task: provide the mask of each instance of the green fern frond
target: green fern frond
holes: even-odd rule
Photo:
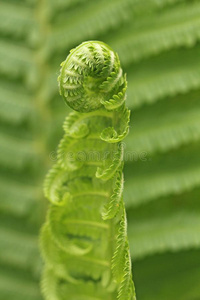
[[[38,257],[37,244],[37,232],[44,214],[46,204],[42,201],[41,184],[42,178],[50,164],[58,158],[55,154],[55,148],[62,134],[61,125],[70,108],[65,109],[57,94],[56,78],[59,72],[58,63],[65,59],[66,51],[85,40],[98,38],[107,42],[119,53],[124,70],[128,74],[129,90],[127,100],[130,108],[134,108],[134,120],[131,124],[134,134],[127,137],[125,156],[125,200],[127,204],[131,253],[134,263],[134,278],[137,285],[138,299],[149,300],[191,300],[199,298],[199,251],[181,251],[184,249],[199,248],[198,227],[198,202],[199,188],[195,193],[194,186],[199,187],[198,153],[199,129],[199,71],[198,67],[199,47],[199,0],[128,0],[124,1],[54,0],[49,1],[27,0],[0,0],[0,78],[0,126],[2,155],[0,161],[0,220],[0,298],[10,300],[40,300],[38,275],[41,265]],[[75,299],[80,298],[77,294],[82,290],[87,298],[92,298],[92,293],[101,299],[111,298],[117,284],[110,285],[110,267],[104,258],[97,262],[84,260],[89,254],[75,257],[58,247],[55,239],[46,238],[52,247],[47,248],[46,257],[50,254],[51,265],[46,262],[48,270],[55,270],[56,276],[61,278],[56,286],[62,299],[66,298],[67,291],[71,293]],[[94,176],[98,166],[90,165],[81,167],[85,153],[80,158],[79,168],[70,173],[70,189],[69,179],[52,177],[52,182],[46,189],[47,197],[58,210],[74,202],[78,205],[80,213],[85,200],[94,199],[101,205],[100,214],[106,218],[105,222],[109,224],[121,214],[120,202],[123,185],[123,178],[118,168],[114,177],[98,185],[96,180],[92,184],[85,180],[72,184],[79,171],[81,178]],[[115,125],[108,116],[113,108],[115,109],[125,101],[125,84],[116,98],[108,97],[104,103],[109,111],[104,110],[107,115],[98,115],[98,123],[92,113],[82,113],[83,119],[78,118],[66,126],[65,131],[78,145],[81,139],[86,139],[92,135],[113,141],[126,130],[126,126],[116,118]],[[112,73],[103,86],[106,93],[114,79],[120,85],[119,73]],[[84,226],[67,223],[69,230],[74,233]],[[91,277],[98,279],[103,272],[102,280],[98,286],[91,283]],[[62,253],[62,261],[52,261],[57,256],[54,246]],[[77,284],[78,278],[84,273],[89,282]],[[105,156],[107,163],[103,166],[103,170],[108,168],[113,158]],[[117,236],[120,222],[117,222],[115,232],[111,232],[109,236]],[[89,158],[93,161],[98,159],[96,154]],[[91,207],[90,219],[96,207]],[[182,150],[187,148],[186,155],[182,156]],[[165,251],[177,251],[168,255]],[[67,274],[70,261],[72,267]],[[106,124],[98,129],[99,123]],[[112,149],[113,144],[109,144],[108,150]],[[62,283],[63,277],[69,284]],[[48,293],[53,295],[53,291],[49,288]],[[54,188],[60,179],[58,189]],[[171,228],[171,235],[167,229]],[[117,299],[116,292],[113,297]]]
[[[124,214],[118,227],[118,233],[116,245],[116,249],[112,259],[112,267],[113,273],[115,278],[118,283],[122,281],[123,277],[123,270],[125,265],[126,257],[126,250],[128,246],[127,241],[127,223],[125,214]]]
[[[125,211],[122,198],[123,182],[122,168],[123,164],[123,144],[120,142],[128,132],[130,113],[124,104],[126,87],[125,78],[122,73],[118,56],[114,53],[110,47],[101,42],[92,41],[84,43],[72,50],[68,57],[61,65],[61,72],[58,78],[60,92],[67,104],[78,112],[70,114],[65,121],[64,126],[65,134],[58,148],[58,161],[50,171],[45,182],[45,195],[52,203],[49,209],[47,219],[41,234],[41,246],[46,265],[42,281],[42,290],[46,299],[63,299],[64,292],[72,299],[102,299],[106,297],[108,299],[135,300],[135,292],[132,280],[131,265],[127,236]],[[117,106],[113,101],[108,110],[109,99],[120,102]],[[86,156],[95,153],[100,156],[94,157]],[[68,156],[68,152],[73,155],[72,159]],[[124,248],[119,244],[123,240]],[[80,154],[87,155],[81,159]],[[115,275],[118,271],[121,277]],[[122,101],[117,98],[121,97]]]
[[[104,220],[111,219],[116,216],[120,208],[120,203],[124,186],[124,177],[121,169],[119,167],[118,173],[117,171],[115,185],[113,190],[113,194],[111,196],[109,200],[105,205],[103,209],[102,216],[102,217]]]

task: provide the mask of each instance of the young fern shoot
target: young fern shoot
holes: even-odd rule
[[[123,178],[123,145],[122,141],[128,132],[129,126],[130,112],[125,105],[127,82],[120,65],[118,55],[107,45],[101,42],[89,41],[83,43],[71,51],[69,55],[61,65],[61,72],[58,78],[60,93],[68,105],[76,111],[69,114],[64,123],[65,134],[59,145],[56,163],[47,175],[45,182],[45,195],[51,202],[47,216],[47,220],[42,229],[41,236],[41,248],[45,263],[42,281],[42,288],[45,299],[52,300],[135,300],[135,291],[132,279],[131,263],[127,233],[127,226],[126,215],[122,196],[124,179]]]

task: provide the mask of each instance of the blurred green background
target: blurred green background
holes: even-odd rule
[[[41,262],[38,247],[38,235],[40,226],[44,221],[47,203],[43,196],[42,185],[45,174],[52,164],[58,142],[63,135],[62,123],[69,110],[59,95],[57,85],[57,78],[60,62],[66,58],[71,48],[86,40],[101,40],[109,44],[119,55],[123,68],[128,76],[128,91],[127,104],[132,111],[130,133],[126,140],[125,188],[124,195],[128,217],[128,229],[133,265],[133,273],[138,300],[200,300],[200,294],[200,101],[200,1],[185,0],[20,0],[0,0],[0,190],[0,300],[42,300],[39,285]]]

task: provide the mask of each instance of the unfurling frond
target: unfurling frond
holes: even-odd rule
[[[135,300],[135,294],[131,270],[131,263],[126,229],[127,225],[126,214],[122,197],[124,179],[123,174],[123,146],[122,139],[127,135],[129,128],[130,111],[125,107],[127,81],[120,66],[119,58],[110,47],[103,43],[94,41],[84,43],[72,50],[70,54],[62,64],[61,73],[58,79],[60,92],[67,104],[76,111],[71,113],[66,119],[64,125],[65,134],[58,147],[57,162],[47,176],[45,183],[45,195],[51,202],[46,222],[41,233],[41,247],[46,266],[43,274],[42,285],[43,293],[46,299],[58,300],[63,299],[63,295],[67,295],[68,299],[101,299]]]

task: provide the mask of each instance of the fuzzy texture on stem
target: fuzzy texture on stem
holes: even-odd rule
[[[95,300],[135,300],[135,291],[132,279],[131,261],[127,236],[127,225],[125,208],[122,196],[124,179],[123,178],[123,145],[122,141],[128,132],[129,126],[130,112],[125,105],[127,82],[120,65],[118,55],[108,46],[102,42],[87,41],[71,51],[69,55],[61,65],[61,72],[58,78],[60,93],[68,105],[76,111],[69,114],[64,123],[65,134],[58,147],[57,161],[46,177],[44,187],[45,195],[51,202],[45,223],[41,232],[41,249],[45,263],[42,281],[42,288],[44,297],[49,300],[74,299],[84,300],[88,299]]]

